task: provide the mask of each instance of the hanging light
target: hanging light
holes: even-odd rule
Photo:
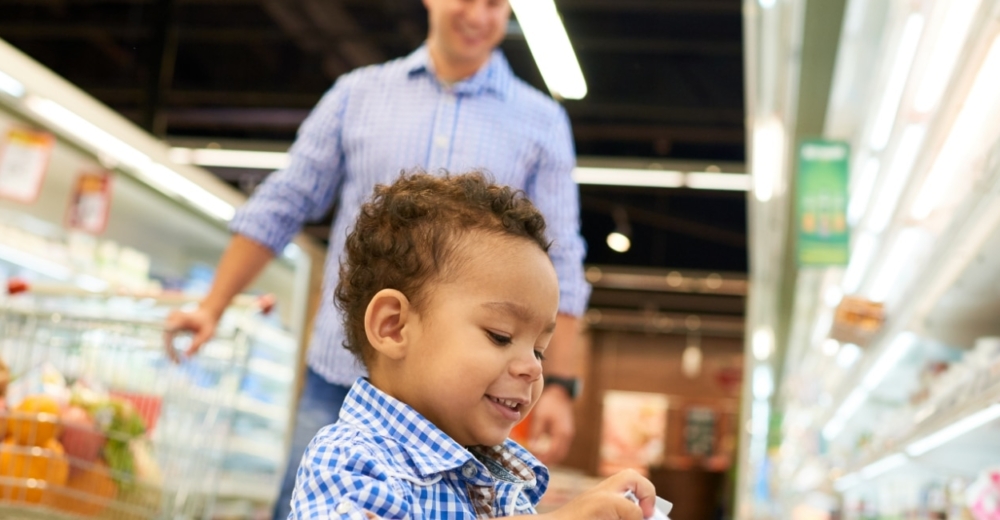
[[[607,237],[606,241],[609,248],[619,253],[625,253],[631,248],[631,229],[626,210],[620,207],[615,207],[612,213],[612,218],[614,219],[616,227]]]

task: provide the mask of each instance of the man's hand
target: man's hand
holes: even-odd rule
[[[168,316],[165,327],[164,338],[166,351],[169,357],[175,362],[179,362],[179,358],[172,344],[178,332],[189,332],[193,334],[191,344],[185,352],[185,356],[193,356],[209,340],[214,336],[220,316],[216,313],[203,308],[199,308],[193,311],[184,311],[174,310]]]
[[[557,386],[552,386],[545,388],[530,416],[528,448],[541,462],[547,465],[555,464],[563,460],[567,455],[575,433],[573,406],[570,397],[564,388]]]

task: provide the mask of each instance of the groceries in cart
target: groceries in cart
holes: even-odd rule
[[[42,506],[81,516],[97,516],[110,504],[118,500],[141,499],[133,482],[159,480],[159,469],[149,453],[144,437],[150,417],[144,417],[128,397],[114,395],[82,380],[69,387],[60,373],[48,363],[23,374],[11,375],[4,364],[0,374],[0,413],[3,419],[0,424],[4,437],[0,450],[0,501],[18,504]]]

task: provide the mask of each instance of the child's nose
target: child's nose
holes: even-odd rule
[[[519,354],[510,364],[513,377],[523,378],[529,382],[534,382],[541,378],[542,374],[542,362],[537,357],[533,350],[527,354]]]

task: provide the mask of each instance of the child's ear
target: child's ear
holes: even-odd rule
[[[383,289],[374,296],[367,307],[365,315],[365,326],[367,339],[376,351],[390,359],[397,360],[405,356],[407,344],[405,335],[403,330],[410,315],[410,304],[407,297],[399,291],[394,289]]]

